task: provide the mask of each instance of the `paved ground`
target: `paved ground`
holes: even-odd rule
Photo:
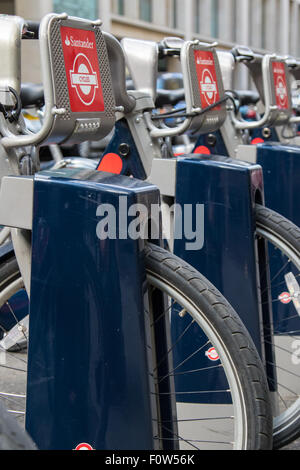
[[[23,376],[26,371],[26,351],[19,352],[21,353],[7,354],[3,358],[0,353],[0,367],[4,365],[5,369],[1,368],[0,383],[0,398],[5,400],[4,403],[9,410],[22,411],[25,409],[25,401],[24,397],[26,390]],[[300,439],[297,440],[281,450],[300,450]],[[18,413],[13,415],[19,420],[20,424],[24,424],[24,416]],[[8,395],[4,396],[1,392],[3,389]],[[20,396],[11,396],[10,393],[15,394],[16,392]],[[4,374],[4,369],[6,373]]]

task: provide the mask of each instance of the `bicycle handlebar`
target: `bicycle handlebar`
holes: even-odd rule
[[[260,91],[260,96],[263,92],[263,98],[265,106],[265,112],[263,117],[257,121],[250,122],[239,118],[238,119],[232,109],[230,112],[231,119],[237,131],[238,130],[250,130],[259,128],[269,124],[273,119],[275,114],[279,109],[277,105],[272,105],[270,95],[265,91],[269,89],[270,84],[267,76],[260,71],[266,66],[266,56],[255,53],[250,49],[246,47],[237,47],[232,49],[231,51],[236,63],[244,62],[250,71],[250,72],[255,83],[257,84],[257,75],[261,81],[262,80],[263,85]]]
[[[170,105],[173,106],[177,104],[181,101],[184,101],[185,97],[185,92],[183,88],[182,89],[174,90],[157,89],[157,95],[156,99],[155,104],[158,108],[160,108],[166,105]]]
[[[249,48],[242,46],[237,46],[232,49],[231,52],[236,62],[242,62],[261,63],[263,59],[263,55],[261,54],[255,53]]]
[[[278,110],[278,106],[273,105],[275,106],[268,106],[264,115],[260,120],[251,122],[237,119],[234,114],[232,110],[231,113],[231,118],[233,122],[236,129],[239,130],[256,129],[262,127],[263,127],[268,124],[270,119],[270,115],[274,112]]]
[[[167,37],[169,38],[165,38],[159,43],[158,44],[158,49],[159,59],[162,59],[166,57],[166,56],[170,57],[175,56],[180,56],[182,45],[183,47],[184,41],[184,40],[180,38],[176,37]]]
[[[193,121],[193,119],[202,114],[202,108],[196,108],[190,104],[191,109],[188,109],[186,115],[181,117],[185,117],[184,121],[174,127],[169,127],[161,122],[160,127],[156,127],[152,121],[150,113],[145,113],[145,117],[147,125],[150,131],[151,138],[170,137],[183,134],[185,132],[189,129]],[[166,37],[157,46],[159,58],[162,58],[168,56],[178,56],[182,61],[182,56],[186,56],[186,47],[187,41],[177,37]],[[203,42],[199,40],[189,41],[188,42],[196,46],[201,46],[209,50],[217,46],[218,42],[210,43]],[[178,98],[183,95],[184,89],[180,91],[178,89]],[[185,78],[185,74],[183,71],[183,75]]]

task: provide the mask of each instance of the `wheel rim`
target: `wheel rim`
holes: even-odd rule
[[[224,372],[228,381],[231,394],[233,410],[231,436],[231,440],[226,442],[217,439],[215,442],[198,442],[196,434],[189,448],[191,449],[196,448],[200,450],[205,449],[222,448],[226,449],[231,446],[234,450],[241,449],[245,449],[247,444],[247,414],[241,386],[235,366],[232,361],[232,359],[221,338],[203,314],[185,297],[173,286],[153,274],[148,273],[147,277],[149,285],[162,291],[188,312],[204,333],[218,352]],[[216,435],[222,435],[217,422],[212,418],[207,415],[207,422],[209,422],[210,430],[215,425],[215,431]],[[179,448],[185,450],[188,439],[179,433],[179,438],[182,439],[183,445]],[[206,419],[201,416],[198,425],[205,427],[207,426]],[[195,424],[196,419],[183,417],[183,421],[187,423],[192,420]],[[213,415],[216,411],[210,411]],[[199,430],[201,436],[203,430]],[[177,402],[177,413],[179,407]],[[173,368],[176,370],[176,363]],[[216,404],[216,407],[221,406]],[[180,415],[183,415],[181,410]]]
[[[224,372],[228,381],[230,392],[231,390],[232,405],[228,406],[234,410],[230,416],[226,416],[228,407],[224,409],[224,413],[215,417],[215,411],[209,411],[214,414],[200,418],[185,416],[186,408],[180,410],[180,432],[186,432],[186,427],[192,423],[192,428],[198,427],[199,423],[214,430],[217,436],[216,440],[198,442],[197,435],[193,435],[192,439],[179,434],[174,438],[180,440],[180,448],[192,450],[203,448],[245,449],[247,445],[247,415],[241,387],[235,367],[227,350],[222,340],[212,326],[205,320],[205,316],[185,297],[175,288],[153,274],[148,273],[147,278],[149,286],[158,289],[171,298],[183,309],[192,314],[193,318],[201,329],[210,340],[203,350],[207,350],[209,344],[213,345],[218,352]],[[23,348],[21,352],[9,352],[0,348],[0,356],[2,353],[2,367],[0,383],[0,398],[8,410],[17,417],[20,424],[25,425],[26,386],[27,368],[27,350]],[[0,304],[1,308],[9,303],[8,311],[14,310],[11,300],[21,291],[25,290],[21,276],[16,279],[12,280],[0,294]],[[22,380],[22,388],[19,383],[12,380],[12,374],[17,374]],[[226,442],[224,438],[224,426],[226,433],[230,426],[230,436]],[[221,428],[221,435],[218,420],[222,421]],[[17,384],[17,389],[11,388]],[[217,403],[214,407],[221,407]],[[181,402],[178,407],[182,406]]]

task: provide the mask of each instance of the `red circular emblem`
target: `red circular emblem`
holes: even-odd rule
[[[286,292],[282,293],[279,297],[280,302],[287,305],[288,304],[292,301],[292,299],[290,294],[291,293]]]
[[[79,98],[84,105],[89,106],[93,103],[96,95],[96,91],[98,87],[98,82],[97,73],[94,71],[90,62],[86,55],[82,53],[78,53],[74,60],[73,67],[70,71],[71,85],[75,89]]]
[[[205,354],[208,358],[209,359],[214,362],[219,360],[220,358],[215,348],[213,347],[209,349]]]

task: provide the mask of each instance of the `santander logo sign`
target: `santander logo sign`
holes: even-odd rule
[[[105,108],[99,63],[98,51],[96,45],[96,37],[94,31],[61,26],[61,36],[65,67],[67,81],[70,101],[70,105],[72,112],[103,112]]]
[[[218,85],[216,69],[213,53],[210,51],[195,50],[194,54],[196,69],[198,80],[201,103],[202,109],[212,105],[220,99]],[[217,106],[216,109],[220,109]]]

